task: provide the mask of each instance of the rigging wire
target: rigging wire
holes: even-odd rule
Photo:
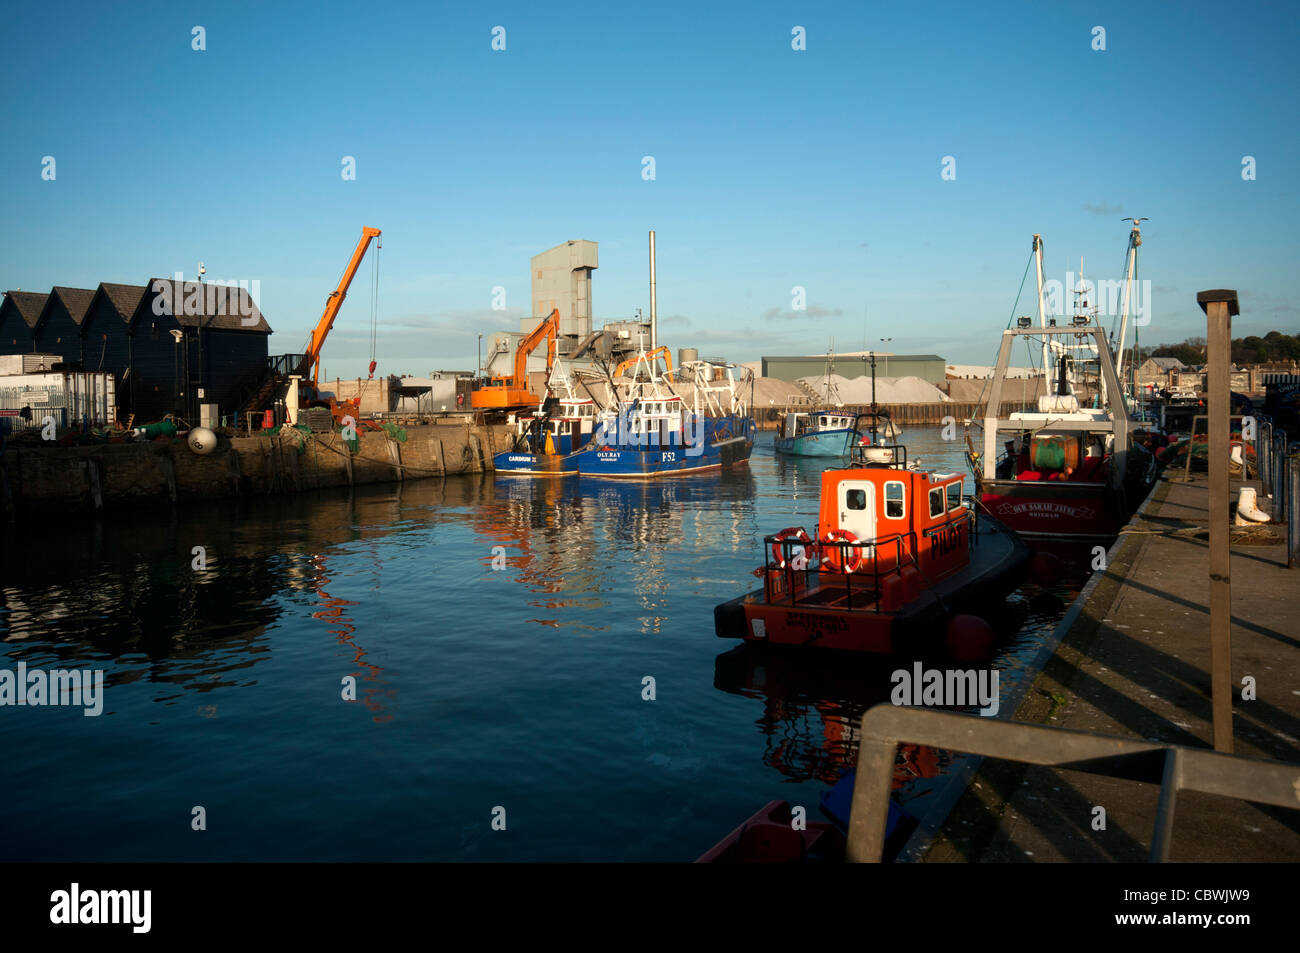
[[[370,326],[370,372],[373,376],[376,358],[378,309],[379,295],[379,250],[381,246],[377,244],[372,262],[372,280]]]
[[[1022,295],[1030,266],[1034,261],[1035,252],[1031,250],[1012,309],[1004,330],[1009,329],[1014,321],[1019,301]],[[991,378],[986,378],[978,400],[976,406],[984,403],[986,391],[991,383]],[[995,367],[997,360],[997,354],[1000,349],[1000,340],[998,346],[994,352],[993,363]]]

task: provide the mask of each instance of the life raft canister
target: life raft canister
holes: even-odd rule
[[[772,543],[772,551],[775,568],[784,570],[787,566],[786,557],[786,547],[782,544],[787,541],[795,541],[801,545],[788,547],[791,562],[795,562],[801,554],[807,562],[805,566],[794,568],[810,568],[814,555],[813,551],[814,541],[803,527],[789,527],[776,534]]]
[[[851,530],[836,529],[825,532],[821,541],[826,544],[824,560],[836,569],[850,574],[861,569],[863,552],[861,546],[851,546],[845,547],[832,545],[836,543],[857,543],[861,541]]]

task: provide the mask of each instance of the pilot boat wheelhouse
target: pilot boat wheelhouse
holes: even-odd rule
[[[988,599],[1000,599],[1018,584],[1028,553],[1022,541],[995,520],[980,517],[962,498],[962,474],[931,472],[908,467],[904,447],[875,447],[872,458],[888,462],[829,469],[822,473],[819,521],[813,532],[794,526],[764,539],[763,588],[715,607],[715,629],[718,636],[760,642],[884,653],[894,652],[926,634],[943,633],[942,623],[961,607]]]

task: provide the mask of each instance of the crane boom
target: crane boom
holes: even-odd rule
[[[307,369],[312,368],[311,382],[313,390],[318,389],[321,351],[349,289],[350,285],[371,241],[381,235],[381,229],[363,226],[362,236],[345,270],[336,290],[330,293],[323,313],[312,335],[307,351],[303,356],[296,371],[297,375],[305,379]]]

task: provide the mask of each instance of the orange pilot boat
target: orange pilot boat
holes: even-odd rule
[[[823,471],[818,525],[812,534],[796,526],[764,538],[763,588],[715,607],[716,635],[750,641],[882,653],[908,648],[929,635],[943,640],[945,623],[950,616],[976,605],[1001,600],[1021,582],[1029,551],[1018,536],[963,498],[961,473],[936,473],[908,466],[904,446],[864,447],[852,466]]]

